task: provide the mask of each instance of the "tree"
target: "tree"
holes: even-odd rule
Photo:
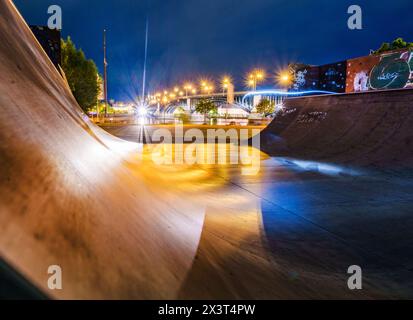
[[[61,44],[62,50],[62,68],[65,74],[72,92],[78,103],[84,112],[88,112],[92,107],[96,106],[97,99],[100,92],[100,86],[98,72],[96,65],[93,60],[87,60],[84,53],[81,49],[77,50],[70,37],[66,40],[62,39]]]
[[[206,122],[207,114],[211,112],[217,111],[217,107],[216,106],[211,100],[207,99],[203,99],[199,100],[195,107],[195,110],[197,113],[204,114],[204,122],[206,125]]]
[[[189,115],[188,115],[183,107],[177,107],[174,113],[174,117],[179,120],[183,123],[188,123],[190,119],[189,120]]]
[[[378,54],[394,50],[403,49],[413,49],[413,42],[407,43],[409,42],[404,41],[403,38],[397,38],[391,43],[386,42],[382,44],[380,48],[372,53],[377,54]]]
[[[256,107],[257,112],[266,116],[275,112],[275,102],[267,99],[262,99]]]

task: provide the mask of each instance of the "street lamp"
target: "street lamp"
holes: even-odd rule
[[[214,87],[213,84],[208,81],[204,80],[202,80],[201,83],[201,91],[206,93],[209,94],[213,91]]]
[[[230,77],[228,76],[224,76],[222,80],[221,84],[223,91],[224,94],[226,90],[228,90],[229,87],[232,83],[232,81]]]
[[[291,84],[293,80],[293,77],[289,70],[285,70],[280,72],[279,72],[277,76],[277,81],[279,85],[285,87],[289,87]]]
[[[259,69],[255,69],[248,75],[247,82],[248,86],[252,88],[253,92],[257,90],[257,85],[261,82],[265,80],[265,73],[264,71]]]
[[[193,89],[193,85],[191,84],[186,84],[184,87],[186,97],[188,97],[188,92]]]

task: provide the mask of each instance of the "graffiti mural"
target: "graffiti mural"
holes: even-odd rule
[[[344,93],[346,86],[346,78],[347,62],[343,61],[337,63],[320,66],[320,78],[319,89],[325,91],[335,92],[340,93]]]
[[[295,75],[295,80],[292,86],[291,90],[294,91],[317,90],[319,89],[319,67],[309,66],[296,70]]]
[[[379,55],[374,55],[356,59],[348,60],[347,67],[347,75],[346,92],[356,92],[372,90],[401,89],[399,88],[413,88],[413,52],[408,50],[395,52]]]
[[[341,93],[363,92],[373,90],[383,90],[392,89],[413,88],[413,50],[406,49],[377,55],[372,55],[336,63],[319,66],[305,66],[300,68],[295,71],[295,80],[290,90],[293,91],[320,90]]]
[[[373,68],[370,74],[370,88],[375,90],[392,89],[404,88],[412,84],[412,79],[411,60],[413,56],[412,52],[405,52],[401,53],[396,53],[385,56],[382,57],[380,63]]]
[[[369,76],[367,72],[366,71],[362,71],[357,73],[354,75],[353,87],[355,92],[365,91],[369,90]]]

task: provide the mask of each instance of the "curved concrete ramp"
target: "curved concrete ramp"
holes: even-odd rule
[[[391,167],[411,167],[413,163],[413,90],[397,90],[376,92],[296,98],[286,100],[284,111],[261,133],[263,150],[269,154],[276,156],[288,156],[300,158],[367,166]]]
[[[138,150],[139,146],[113,138],[87,121],[62,79],[11,2],[1,0],[0,5],[0,186],[0,257],[14,267],[36,286],[54,298],[175,298],[193,261],[201,234],[204,212],[200,205],[192,205],[190,201],[177,204],[174,200],[179,194],[142,183],[138,176],[132,176],[124,155]],[[47,286],[49,265],[58,265],[63,269],[64,290],[50,291]]]
[[[258,175],[246,176],[241,174],[241,165],[160,166],[149,160],[153,155],[150,148],[118,139],[94,126],[82,113],[66,85],[10,1],[0,1],[0,273],[5,269],[2,260],[50,298],[106,298],[193,299],[350,298],[413,297],[412,259],[406,252],[412,252],[411,182],[388,181],[387,177],[333,176],[311,170],[301,170],[281,159],[258,153],[261,169]],[[276,119],[264,133],[269,150],[282,154],[366,164],[411,164],[409,90],[398,93],[382,93],[375,94],[288,100],[285,115]],[[348,290],[347,267],[354,264],[363,266],[363,290],[359,292]],[[48,267],[59,264],[63,272],[63,290],[51,291],[48,287]],[[143,128],[128,126],[125,130],[132,135]],[[363,105],[365,97],[371,97],[367,105]]]

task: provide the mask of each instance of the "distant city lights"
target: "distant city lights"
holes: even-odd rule
[[[213,80],[206,78],[202,78],[198,81],[187,81],[183,83],[174,85],[170,88],[158,90],[157,92],[148,96],[149,104],[168,104],[174,101],[178,101],[192,96],[201,95],[209,95],[215,93],[216,88]],[[266,80],[267,74],[264,69],[257,68],[250,71],[245,78],[245,86],[254,92],[258,90],[258,86]],[[294,75],[286,68],[277,72],[276,72],[273,79],[275,78],[275,83],[281,88],[287,88],[293,83]],[[229,88],[230,86],[234,86],[234,81],[230,75],[223,75],[219,82],[219,88],[223,90],[219,93],[221,94],[225,93]]]

